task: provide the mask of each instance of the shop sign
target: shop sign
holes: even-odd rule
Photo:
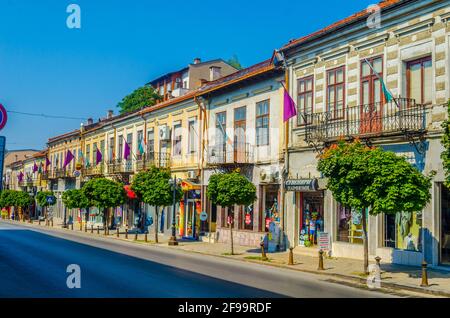
[[[206,221],[208,216],[208,214],[204,211],[203,210],[200,214],[200,220],[202,221]]]
[[[251,223],[251,214],[247,213],[245,216],[245,223],[246,225],[250,225]]]
[[[319,249],[326,251],[329,251],[330,249],[330,237],[328,233],[326,232],[318,232],[317,236],[317,240]]]
[[[316,179],[289,179],[285,181],[285,187],[286,191],[295,191],[302,192],[315,191],[319,190],[318,180]]]
[[[227,219],[227,224],[232,224],[233,222],[233,217],[232,216],[228,216]]]

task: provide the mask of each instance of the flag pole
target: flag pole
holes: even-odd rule
[[[368,65],[369,67],[372,71],[377,77],[381,82],[382,83],[382,87],[391,95],[392,99],[398,108],[400,108],[399,104],[398,103],[394,97],[394,96],[392,93],[385,84],[383,80],[379,74],[374,68],[372,64],[366,59],[368,58],[364,58],[364,60]]]

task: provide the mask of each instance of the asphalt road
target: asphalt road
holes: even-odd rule
[[[0,222],[0,298],[15,297],[264,297],[392,297],[386,294],[327,282],[323,276],[293,271],[255,264],[167,249],[159,247],[146,247],[136,244],[99,238],[85,237],[68,232],[61,233],[43,229],[32,229],[27,227]],[[78,264],[81,270],[81,288],[69,289],[66,284],[67,277],[71,274],[65,271],[70,264]]]

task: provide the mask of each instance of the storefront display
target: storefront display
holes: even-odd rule
[[[299,244],[306,247],[311,246],[317,244],[317,233],[324,231],[324,222],[323,199],[323,191],[316,191],[314,192],[308,192],[300,193],[300,199],[301,203],[300,208],[300,227]]]
[[[268,185],[264,187],[265,195],[265,199],[263,209],[264,231],[269,233],[269,226],[272,221],[280,223],[279,204],[278,206],[279,198],[279,185]]]

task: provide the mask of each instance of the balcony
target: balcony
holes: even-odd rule
[[[212,166],[240,165],[246,165],[253,164],[254,160],[253,155],[254,155],[253,146],[248,143],[235,143],[231,146],[225,144],[212,146],[208,147],[207,161],[207,165]]]
[[[424,134],[425,128],[425,109],[424,105],[416,104],[414,99],[397,98],[385,103],[376,103],[352,107],[348,107],[344,110],[333,112],[329,111],[327,112],[308,114],[303,114],[303,121],[305,129],[305,140],[312,144],[332,142],[342,138],[350,139],[355,137],[366,138],[371,138],[385,136],[403,135],[408,136]]]
[[[82,173],[83,176],[99,176],[103,175],[104,171],[104,164],[99,164],[94,166],[83,168]]]
[[[108,163],[108,173],[111,174],[129,174],[133,172],[133,169],[132,160],[127,160],[117,159]]]
[[[138,156],[137,160],[136,161],[136,171],[143,171],[153,166],[164,168],[166,168],[170,167],[170,153],[164,152],[150,152],[142,155],[143,156]]]

